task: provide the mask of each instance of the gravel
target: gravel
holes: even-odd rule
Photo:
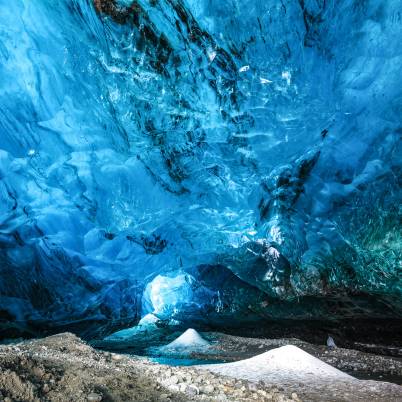
[[[271,401],[277,402],[302,401],[378,401],[391,402],[402,401],[402,388],[397,385],[374,381],[332,382],[324,387],[319,384],[304,384],[296,381],[284,383],[273,382],[268,377],[263,381],[255,382],[240,378],[234,378],[211,372],[202,367],[188,366],[177,367],[158,364],[144,358],[95,350],[73,334],[65,333],[41,339],[0,346],[0,401],[48,402],[125,401]],[[241,356],[259,354],[273,347],[289,344],[289,340],[271,341],[210,334],[215,340],[215,353],[221,356],[225,354],[233,360],[240,357],[237,351],[242,350]],[[322,355],[327,363],[335,362],[337,366],[347,364],[355,359],[360,362],[362,357],[339,349],[328,351],[322,349]],[[370,355],[364,363],[375,365],[376,359],[380,358],[382,365],[389,364],[389,360],[382,361],[380,356]],[[391,362],[395,371],[400,370],[400,361]],[[302,346],[299,341],[298,346],[310,353],[309,344]]]

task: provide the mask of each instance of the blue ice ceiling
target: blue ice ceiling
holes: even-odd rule
[[[133,1],[93,0],[0,0],[0,324],[5,334],[73,326],[83,333],[105,332],[134,324],[147,313],[155,313],[160,319],[211,324],[255,322],[270,318],[373,317],[402,315],[402,277],[400,232],[402,99],[402,3],[397,0],[265,0],[143,0]]]

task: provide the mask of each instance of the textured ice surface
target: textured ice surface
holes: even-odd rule
[[[137,325],[130,328],[125,329],[115,332],[108,336],[103,339],[106,341],[128,341],[138,336],[147,337],[151,333],[157,331],[158,329],[157,325],[158,321],[157,317],[151,314],[147,314],[139,321]]]
[[[305,318],[367,316],[402,316],[402,279],[400,230],[402,99],[401,73],[402,8],[401,1],[239,0],[141,0],[137,2],[104,0],[12,0],[0,0],[0,318],[2,326],[30,331],[74,325],[81,333],[107,332],[134,324],[146,313],[154,313],[161,319],[226,325],[270,318]]]

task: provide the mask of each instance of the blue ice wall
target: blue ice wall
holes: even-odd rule
[[[109,331],[135,323],[150,311],[165,319],[211,323],[239,323],[268,318],[373,317],[402,315],[402,279],[400,226],[402,101],[401,71],[402,5],[399,0],[274,0],[139,0],[135,2],[106,0],[0,0],[0,326],[7,333],[75,326],[80,332]]]

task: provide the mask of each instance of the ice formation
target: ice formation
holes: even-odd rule
[[[149,334],[158,331],[157,323],[158,321],[157,317],[151,314],[147,314],[139,321],[137,325],[130,328],[125,329],[115,332],[108,336],[103,339],[107,342],[110,341],[114,342],[123,341],[129,341],[138,337],[149,337]]]
[[[400,1],[238,0],[58,0],[0,0],[0,326],[2,335],[35,334],[43,330],[70,329],[91,337],[134,325],[146,314],[155,314],[160,319],[190,324],[237,325],[272,318],[402,317],[402,281],[400,228],[402,100],[401,72],[402,62],[402,5]]]

